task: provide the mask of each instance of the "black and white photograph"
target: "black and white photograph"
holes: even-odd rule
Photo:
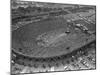
[[[96,70],[96,5],[75,4],[63,3],[44,2],[32,1],[31,1],[11,0],[10,7],[11,25],[11,61],[10,59],[11,67],[11,74],[17,74],[15,75],[22,74],[33,74],[42,73],[61,72],[67,72],[89,70]]]

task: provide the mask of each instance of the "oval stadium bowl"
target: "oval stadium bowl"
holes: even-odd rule
[[[81,47],[86,45],[95,40],[95,35],[91,34],[92,35],[89,35],[83,32],[80,29],[78,30],[77,31],[73,25],[68,25],[65,19],[61,18],[54,18],[52,19],[43,20],[41,21],[32,23],[25,25],[21,27],[16,30],[12,31],[12,45],[13,51],[19,54],[30,57],[43,58],[53,57],[63,55],[71,52],[78,49],[78,48],[82,48]]]

